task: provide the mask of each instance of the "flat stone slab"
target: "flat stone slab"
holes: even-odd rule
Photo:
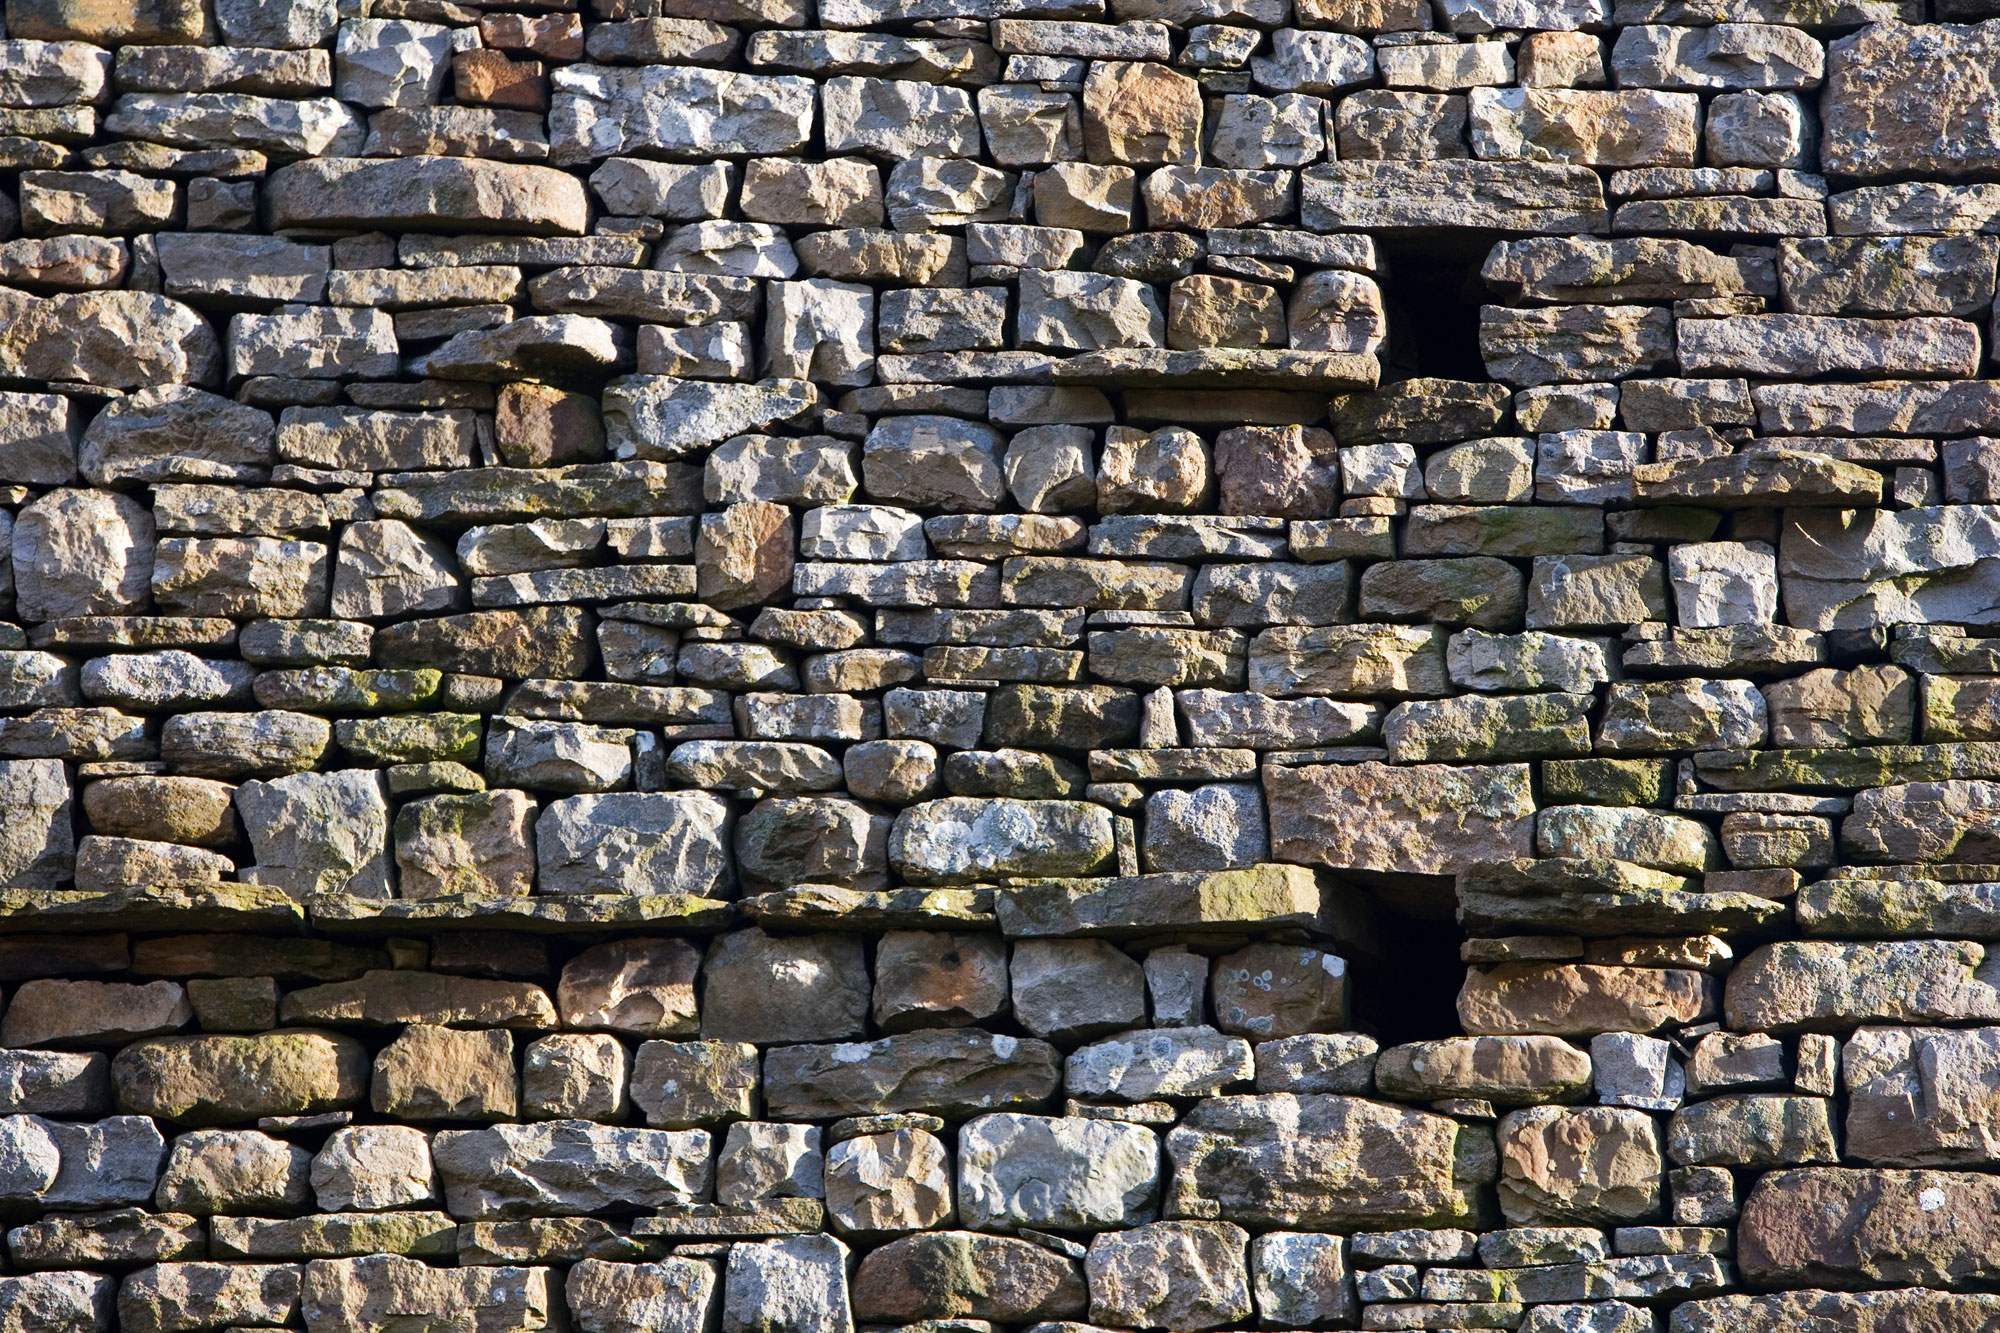
[[[1316,926],[1320,919],[1320,892],[1314,873],[1305,867],[1265,864],[1238,870],[1211,872],[1172,872],[1101,879],[1051,879],[1012,884],[998,891],[996,910],[1003,933],[1016,938],[1141,935],[1188,927],[1235,932]]]
[[[720,929],[738,918],[736,906],[720,900],[681,894],[512,896],[480,898],[451,897],[415,900],[362,898],[351,895],[324,893],[313,896],[309,907],[311,923],[317,929],[340,934],[389,934],[484,929],[566,934],[632,927],[674,927],[703,931]]]

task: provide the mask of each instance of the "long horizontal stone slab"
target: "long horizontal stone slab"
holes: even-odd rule
[[[767,926],[824,930],[945,930],[990,927],[995,923],[994,890],[986,887],[942,888],[907,887],[889,890],[860,890],[825,884],[803,884],[742,899],[735,904],[749,918]]]
[[[64,890],[0,890],[0,930],[52,932],[113,929],[121,931],[298,931],[306,925],[305,907],[279,889],[246,884],[222,883],[193,887],[124,888],[111,892]]]
[[[666,927],[693,930],[717,930],[738,919],[735,905],[719,900],[683,894],[514,896],[481,898],[382,899],[323,892],[309,900],[310,923],[317,929],[339,934],[392,934],[475,929],[557,933],[595,932],[613,928]]]
[[[1320,920],[1320,890],[1313,872],[1301,866],[1265,864],[1243,869],[1211,872],[1171,872],[1100,879],[1051,879],[1012,884],[999,890],[995,905],[1002,931],[1011,937],[1128,936],[1192,926],[1210,930],[1257,930],[1313,926]]]
[[[1301,172],[1301,216],[1306,227],[1317,231],[1483,229],[1529,234],[1607,233],[1611,222],[1599,174],[1589,168],[1532,163],[1445,160],[1424,162],[1359,161],[1312,167]]]
[[[322,158],[296,163],[272,173],[264,192],[273,229],[377,227],[418,230],[440,230],[468,226],[505,233],[581,235],[587,226],[589,205],[584,183],[565,172],[546,167],[454,157],[412,157],[389,159]]]
[[[1742,892],[1700,892],[1695,880],[1616,860],[1547,858],[1496,861],[1474,866],[1458,876],[1459,922],[1469,931],[1482,934],[1576,933],[1584,936],[1642,934],[1683,935],[1726,933],[1765,925],[1785,915],[1783,904]]]
[[[1958,742],[1923,746],[1903,745],[1763,750],[1716,750],[1699,752],[1694,756],[1697,778],[1705,784],[1723,791],[1856,790],[1905,783],[2000,777],[2000,742]]]
[[[1802,886],[1794,902],[1800,929],[1813,936],[1898,938],[1938,937],[1979,940],[2000,939],[2000,882],[1950,883],[1927,879],[1890,879],[1830,877]]]

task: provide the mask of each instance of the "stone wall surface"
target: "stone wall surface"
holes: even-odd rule
[[[0,91],[0,1333],[985,1333],[1334,1328],[1592,1333],[1980,1333],[2000,1327],[2000,898],[2000,383],[1992,363],[2000,215],[2000,2],[1946,0],[4,0]]]

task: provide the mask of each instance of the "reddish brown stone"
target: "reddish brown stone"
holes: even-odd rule
[[[549,89],[540,60],[513,60],[499,50],[475,49],[456,54],[453,61],[454,80],[457,97],[462,103],[497,106],[538,111],[546,110],[549,103]]]
[[[1027,1323],[1082,1315],[1086,1284],[1073,1263],[1028,1241],[968,1232],[939,1232],[909,1237],[874,1250],[863,1259],[853,1283],[852,1303],[858,1319],[902,1322],[931,1319],[981,1319],[1004,1323]]]
[[[597,400],[590,395],[563,391],[539,384],[519,383],[504,386],[497,396],[494,437],[503,462],[511,467],[546,467],[598,461],[604,457],[604,435]]]
[[[503,50],[526,50],[549,59],[561,61],[577,61],[583,59],[585,52],[584,34],[580,15],[574,13],[537,15],[503,13],[482,15],[479,21],[480,37],[486,46]]]
[[[1759,1180],[1745,1203],[1738,1231],[1737,1259],[1748,1282],[1763,1287],[1923,1286],[1949,1288],[2000,1277],[2000,1177],[1984,1174],[1929,1171],[1810,1168],[1772,1172]]]
[[[747,501],[701,518],[695,550],[699,598],[709,605],[724,609],[758,605],[791,590],[795,549],[790,510],[785,506],[765,501]]]

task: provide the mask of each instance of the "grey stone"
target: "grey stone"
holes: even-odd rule
[[[702,1036],[711,1040],[775,1043],[840,1040],[865,1034],[871,991],[860,939],[848,933],[774,937],[754,928],[719,936],[705,956]]]
[[[718,798],[698,793],[617,793],[573,796],[549,803],[536,821],[536,847],[543,893],[684,893],[707,897],[726,897],[733,889],[734,878],[727,845],[728,808]]]
[[[888,854],[891,866],[912,883],[961,883],[993,874],[1032,875],[1089,874],[1113,854],[1110,814],[1101,807],[1073,801],[1025,801],[1001,798],[953,797],[921,803],[899,813],[891,830]]]
[[[325,891],[350,893],[365,897],[386,897],[390,895],[389,812],[378,774],[367,770],[347,770],[330,773],[298,773],[269,780],[254,780],[240,785],[234,799],[255,853],[256,864],[243,870],[244,881],[274,886],[300,899]]]
[[[1206,1098],[1166,1137],[1165,1146],[1175,1168],[1164,1205],[1167,1217],[1216,1217],[1265,1228],[1370,1228],[1448,1223],[1470,1216],[1477,1181],[1492,1179],[1493,1159],[1459,1149],[1460,1126],[1444,1117],[1343,1095],[1276,1095]],[[1355,1137],[1378,1134],[1400,1147],[1394,1165],[1348,1149]],[[1392,1188],[1377,1173],[1394,1170]],[[1289,1170],[1274,1169],[1280,1160],[1296,1164]]]
[[[703,156],[727,152],[776,157],[802,148],[815,126],[815,88],[810,78],[748,74],[692,67],[647,66],[620,68],[585,64],[568,66],[554,75],[550,127],[551,159],[558,164],[580,164],[596,158],[652,150],[670,155]]]
[[[1050,1118],[1004,1113],[979,1117],[960,1129],[958,1160],[958,1198],[961,1220],[980,1230],[1011,1231],[1024,1226],[1065,1230],[1105,1230],[1140,1224],[1155,1217],[1160,1183],[1158,1136],[1146,1127],[1102,1120]]]
[[[829,1219],[844,1233],[866,1235],[925,1229],[953,1220],[955,1213],[949,1153],[940,1139],[921,1129],[899,1129],[875,1134],[864,1134],[836,1143],[826,1157],[825,1189]]]
[[[606,1127],[582,1121],[557,1121],[528,1125],[498,1125],[484,1130],[442,1130],[433,1137],[432,1150],[450,1213],[467,1220],[592,1213],[610,1207],[654,1207],[697,1200],[710,1191],[712,1170],[707,1131],[672,1131]]]
[[[71,824],[71,796],[61,759],[0,760],[0,850],[0,883],[10,888],[56,889],[71,877],[76,847]]]
[[[717,1265],[697,1259],[672,1257],[656,1262],[630,1264],[586,1259],[571,1268],[565,1284],[565,1302],[581,1333],[637,1333],[641,1330],[656,1330],[660,1333],[702,1333],[715,1319],[720,1295]]]
[[[722,1333],[852,1333],[853,1321],[849,1307],[846,1268],[848,1248],[832,1236],[816,1235],[738,1244],[730,1249],[721,1323]]]
[[[1091,1318],[1105,1323],[1154,1327],[1211,1328],[1238,1321],[1251,1313],[1251,1300],[1245,1254],[1250,1235],[1232,1222],[1160,1222],[1094,1237],[1084,1263],[1091,1290]]]

